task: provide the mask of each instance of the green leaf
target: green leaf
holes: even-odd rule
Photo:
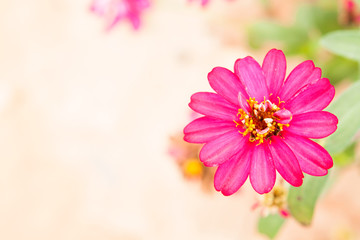
[[[358,64],[356,61],[348,59],[338,55],[333,55],[327,61],[323,61],[319,60],[319,64],[317,64],[323,71],[322,76],[329,79],[333,85],[345,79],[348,79],[353,81],[357,79],[358,75]]]
[[[318,198],[323,189],[327,179],[328,175],[321,177],[317,177],[306,175],[304,179],[303,185],[300,187],[290,187],[288,198],[288,205],[291,215],[299,222],[304,225],[309,225],[311,224],[315,206]]]
[[[258,222],[258,229],[259,233],[263,234],[267,236],[271,239],[273,239],[277,234],[280,229],[284,223],[285,221],[285,219],[278,214],[272,214],[265,217],[261,217]]]
[[[351,59],[358,61],[360,61],[360,31],[358,30],[342,30],[338,31],[332,32],[323,37],[320,42],[323,47],[334,53],[345,57]]]
[[[253,48],[257,48],[261,47],[264,43],[269,42],[278,42],[282,43],[287,46],[285,49],[294,48],[291,46],[298,46],[302,44],[307,41],[307,33],[301,29],[292,27],[286,27],[279,24],[275,22],[269,21],[261,21],[251,26],[248,31],[248,37],[249,43]]]
[[[332,156],[334,163],[337,167],[343,167],[347,166],[355,161],[355,144],[351,144],[348,148],[341,152],[336,154],[333,154]]]
[[[338,117],[339,121],[338,128],[335,133],[330,136],[324,140],[324,146],[329,152],[331,154],[339,153],[345,149],[353,143],[357,134],[359,133],[360,129],[360,81],[357,81],[350,87],[335,101],[327,108],[325,110],[330,112],[334,114]]]
[[[306,5],[300,6],[297,12],[296,17],[296,22],[294,26],[301,27],[305,30],[313,37],[314,34],[318,34],[318,35],[327,33],[331,31],[334,31],[340,28],[338,19],[338,15],[336,9],[332,8],[326,8],[312,5]]]

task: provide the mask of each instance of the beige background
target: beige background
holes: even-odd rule
[[[140,32],[134,32],[127,23],[121,24],[111,32],[104,32],[104,21],[88,12],[90,0],[0,0],[0,239],[28,240],[113,239],[180,239],[264,239],[255,232],[258,212],[250,210],[257,197],[248,184],[237,194],[231,197],[223,197],[220,193],[205,194],[198,184],[185,181],[167,151],[169,136],[181,130],[188,120],[188,101],[192,92],[210,90],[205,76],[215,66],[231,67],[236,59],[248,55],[256,55],[261,62],[265,52],[250,52],[244,43],[244,26],[263,14],[258,3],[251,0],[229,2],[214,0],[207,9],[202,9],[195,3],[189,4],[181,0],[157,0],[145,15],[143,27]],[[320,201],[312,228],[307,229],[290,220],[279,235],[279,239],[359,239],[360,214],[359,169],[347,169],[340,174],[330,192]],[[291,9],[279,13],[280,19],[291,15]]]

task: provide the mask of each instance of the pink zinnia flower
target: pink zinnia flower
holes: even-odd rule
[[[107,29],[109,30],[113,28],[118,22],[125,19],[130,21],[134,29],[138,29],[140,26],[140,16],[142,13],[150,4],[148,0],[93,0],[91,7],[91,11],[100,16],[106,18],[107,24]]]
[[[261,67],[252,57],[246,57],[235,62],[235,73],[221,67],[214,68],[208,75],[209,84],[217,93],[201,92],[193,94],[189,106],[195,111],[206,116],[193,121],[184,128],[184,140],[193,143],[205,143],[200,152],[199,157],[205,166],[218,166],[214,179],[214,184],[217,191],[221,191],[225,195],[230,195],[236,192],[243,184],[248,176],[255,191],[261,194],[269,192],[273,188],[276,177],[276,171],[288,182],[294,186],[301,186],[303,181],[303,172],[315,176],[322,176],[327,174],[327,170],[333,166],[332,158],[326,150],[318,144],[309,139],[323,138],[333,133],[337,128],[338,118],[332,114],[323,110],[333,99],[335,92],[334,88],[326,78],[321,78],[321,69],[314,66],[313,61],[306,61],[298,65],[285,80],[286,66],[286,58],[281,50],[272,49],[266,56]]]

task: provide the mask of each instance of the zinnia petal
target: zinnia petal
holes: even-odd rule
[[[277,118],[277,120],[276,121],[283,124],[289,124],[287,123],[291,122],[292,118],[292,114],[289,110],[285,109],[282,109],[275,112],[273,116]]]
[[[188,106],[195,111],[204,115],[220,119],[231,121],[235,120],[238,110],[236,107],[228,102],[223,98],[217,94],[213,93],[205,92],[199,92],[191,95],[191,101]]]
[[[333,98],[335,94],[335,89],[330,83],[330,82],[327,78],[323,78],[318,81],[303,88],[300,92],[287,102],[286,102],[284,107],[289,110],[290,110],[293,115],[306,112],[313,111],[318,111],[322,110],[329,105]]]
[[[273,161],[270,152],[268,148],[267,143],[260,144],[257,147],[255,143],[253,145],[254,149],[251,161],[250,177],[250,181],[255,191],[261,194],[267,193],[274,187],[276,177],[276,173]]]
[[[245,142],[248,142],[248,137],[243,137],[239,132],[235,130],[224,134],[213,140],[205,144],[201,150],[199,156],[200,160],[204,163],[205,166],[215,166],[221,164],[230,159],[233,155],[237,154],[240,149],[244,146]]]
[[[235,63],[235,73],[243,84],[249,96],[255,98],[259,102],[263,101],[264,97],[268,98],[268,91],[264,75],[262,69],[258,63],[251,57],[246,57],[242,59],[238,59]]]
[[[297,158],[299,162],[301,169],[306,173],[315,176],[320,176],[324,175],[328,172],[326,170],[333,166],[333,161],[331,157],[327,151],[323,147],[316,143],[306,138],[293,134],[294,133],[285,132],[283,135],[284,141],[291,149]]]
[[[278,92],[282,86],[284,82],[286,71],[286,59],[284,54],[281,50],[273,49],[269,51],[265,57],[263,62],[262,67],[266,81],[267,86],[269,90],[269,92],[275,96],[277,96]]]
[[[296,187],[301,186],[303,182],[303,175],[298,161],[296,157],[290,148],[284,143],[280,137],[274,136],[272,140],[271,144],[268,145],[271,153],[274,164],[277,170],[280,174],[287,182]]]
[[[290,125],[286,130],[293,133],[304,137],[311,138],[323,138],[328,136],[334,132],[337,128],[338,120],[336,116],[328,112],[324,111],[315,111],[313,112],[307,112],[302,114],[294,115]]]
[[[239,93],[238,97],[239,107],[244,110],[244,111],[248,113],[250,110],[250,108],[249,104],[247,100],[243,95],[244,94]]]
[[[216,190],[222,192],[226,196],[230,195],[234,193],[243,185],[247,178],[249,174],[250,168],[250,156],[251,158],[253,148],[249,148],[246,143],[242,149],[228,161],[223,164],[219,166],[215,174],[214,181],[214,185]]]
[[[315,82],[321,78],[321,69],[315,67],[313,62],[311,60],[307,60],[300,64],[296,67],[294,69],[289,75],[285,81],[285,82],[279,94],[279,96],[282,101],[286,101],[289,99],[303,87],[307,85]]]
[[[234,104],[235,106],[239,106],[238,100],[238,96],[240,92],[247,100],[248,97],[243,85],[242,84],[237,76],[229,70],[225,68],[219,67],[215,67],[208,75],[208,79],[211,86],[215,91],[225,99],[230,102]]]
[[[205,143],[213,140],[219,136],[227,132],[236,130],[234,122],[225,121],[217,119],[206,117],[203,117],[196,119],[187,125],[184,129],[184,140],[188,142],[195,143]]]

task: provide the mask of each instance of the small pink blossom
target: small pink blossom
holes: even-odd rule
[[[294,186],[302,186],[304,173],[315,176],[322,176],[327,174],[329,168],[333,166],[332,158],[324,148],[310,139],[315,139],[327,137],[337,129],[338,120],[336,116],[323,110],[330,103],[336,91],[327,78],[321,78],[321,68],[315,67],[313,61],[306,61],[298,65],[285,80],[286,68],[286,58],[281,50],[272,49],[266,56],[261,67],[252,57],[246,57],[235,62],[234,73],[227,69],[220,67],[215,67],[208,75],[209,83],[216,93],[204,92],[199,92],[192,95],[189,107],[204,116],[193,121],[184,128],[184,140],[191,143],[205,143],[200,152],[199,157],[205,166],[218,166],[214,179],[215,189],[226,195],[230,195],[234,193],[241,187],[248,177],[255,191],[261,194],[270,192],[276,181],[276,171],[289,183]]]
[[[123,20],[127,20],[130,21],[134,29],[138,29],[141,23],[140,18],[143,11],[150,6],[149,0],[93,0],[91,7],[90,6],[91,11],[99,16],[104,17],[106,20],[107,29],[109,30],[113,28],[117,23]]]

